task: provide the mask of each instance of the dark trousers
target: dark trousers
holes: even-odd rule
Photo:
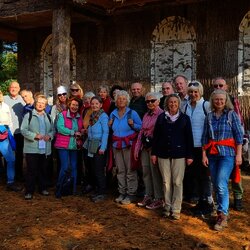
[[[16,142],[15,160],[15,175],[17,180],[23,180],[23,153],[24,139],[22,135],[23,134],[17,133],[19,134],[14,134],[14,138]]]
[[[26,172],[26,181],[25,185],[26,189],[26,193],[28,193],[33,194],[35,190],[35,186],[37,179],[38,181],[38,188],[39,192],[40,192],[46,189],[46,184],[45,180],[47,164],[47,159],[45,154],[26,154],[27,171]]]
[[[91,165],[91,157],[88,156],[88,152],[87,149],[84,148],[83,150],[83,154],[84,168],[82,179],[83,186],[91,185],[93,188],[95,185],[95,174],[94,169]]]
[[[95,181],[97,188],[97,194],[104,194],[106,190],[106,173],[105,175],[106,169],[105,170],[106,164],[106,154],[102,155],[98,154],[94,154],[94,158],[93,156],[90,160],[91,164],[91,167],[94,171],[95,177]]]

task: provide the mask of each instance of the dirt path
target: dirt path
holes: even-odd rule
[[[180,221],[172,221],[168,219],[161,218],[160,211],[149,211],[145,209],[139,208],[135,204],[124,206],[114,203],[112,195],[104,203],[94,204],[86,197],[66,197],[61,200],[57,200],[52,195],[48,197],[42,197],[37,193],[32,201],[25,201],[22,194],[18,193],[6,192],[4,184],[0,184],[0,250],[9,249],[70,249],[74,250],[83,249],[236,249],[250,249],[250,220],[249,216],[250,206],[250,176],[244,176],[243,182],[245,189],[244,202],[245,208],[244,212],[236,212],[232,210],[230,211],[231,218],[229,224],[229,228],[222,232],[212,231],[211,222],[192,217],[189,213],[187,204],[183,204],[183,213]]]

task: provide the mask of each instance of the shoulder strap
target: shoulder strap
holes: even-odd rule
[[[230,126],[231,128],[232,126],[232,120],[233,120],[232,116],[233,110],[229,110],[227,114],[227,121]]]
[[[188,107],[188,104],[186,104],[184,112],[185,115]]]
[[[203,109],[204,115],[207,116],[207,112],[205,107],[205,103],[208,102],[204,100],[202,105]]]
[[[29,115],[28,122],[28,124],[30,124],[32,117],[32,111],[28,111]],[[47,112],[46,114],[48,119],[51,125],[51,118],[49,114]]]
[[[132,109],[130,109],[127,114],[127,120],[131,119],[132,117]]]

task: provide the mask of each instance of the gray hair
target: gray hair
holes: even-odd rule
[[[172,94],[171,94],[167,96],[166,97],[164,103],[164,109],[165,111],[169,111],[168,108],[168,102],[171,97],[174,97],[178,99],[178,104],[180,109],[181,101],[181,100],[178,94],[176,93]]]
[[[115,97],[115,104],[117,101],[118,97],[123,96],[125,96],[127,100],[128,103],[126,104],[128,105],[130,101],[130,97],[127,91],[123,90],[119,90],[121,91],[118,91]]]
[[[86,92],[83,98],[83,99],[86,98],[90,98],[90,99],[96,95],[92,92],[90,91],[88,92]]]
[[[234,110],[234,107],[230,99],[229,94],[225,91],[221,89],[217,89],[215,90],[211,93],[210,100],[211,110],[214,111],[215,109],[213,102],[214,96],[217,94],[221,94],[225,96],[226,98],[225,109],[230,110]]]
[[[154,98],[155,99],[159,101],[161,96],[160,93],[156,92],[148,92],[145,97],[146,100],[148,96],[149,98],[149,96]]]
[[[109,95],[109,86],[105,85],[100,85],[98,89],[98,93],[99,92],[103,89],[105,89],[108,95]]]
[[[187,91],[189,92],[189,90],[198,90],[201,96],[203,96],[203,86],[199,81],[193,80],[195,81],[191,81],[188,85],[188,87]]]

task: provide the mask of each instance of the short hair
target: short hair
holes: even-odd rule
[[[98,88],[98,93],[103,89],[105,89],[108,95],[109,95],[109,86],[105,85],[100,85]]]
[[[227,85],[227,81],[225,80],[226,79],[221,76],[217,76],[219,77],[215,77],[212,81],[212,85],[213,83],[214,85],[215,81],[220,80],[226,81],[225,82]]]
[[[142,87],[143,87],[142,83],[138,82],[135,82],[131,84],[131,88],[134,86],[132,85],[138,84]]]
[[[115,104],[117,101],[118,97],[123,96],[125,96],[127,99],[127,103],[128,101],[127,106],[128,106],[130,101],[130,97],[127,91],[123,90],[121,90],[118,92],[117,93],[115,97]]]
[[[103,102],[102,98],[99,96],[94,96],[92,97],[90,102],[92,102],[92,100],[96,100],[100,103],[102,104]]]
[[[167,96],[166,97],[164,103],[164,110],[169,111],[167,106],[168,104],[169,99],[172,97],[174,97],[178,99],[178,104],[180,109],[181,101],[181,100],[178,94],[176,93],[172,94],[171,94]]]
[[[110,90],[109,96],[113,99],[114,99],[113,92],[116,90],[125,90],[119,85],[113,85]]]
[[[21,90],[20,93],[21,96],[23,93],[26,93],[30,95],[30,97],[33,97],[33,95],[32,91],[24,89],[25,90]]]
[[[47,107],[48,101],[48,100],[46,96],[42,94],[39,94],[35,96],[34,103],[34,105],[35,107],[38,101],[38,99],[44,99],[45,100],[45,104]]]
[[[11,81],[9,85],[9,90],[11,86],[13,84],[17,84],[20,90],[20,85],[17,81],[13,80],[15,81]]]
[[[150,97],[154,97],[156,100],[160,100],[160,93],[156,92],[148,92],[145,97],[146,100],[148,96],[149,97],[150,95]]]
[[[225,109],[230,110],[234,110],[234,107],[231,101],[228,93],[224,90],[220,89],[218,89],[214,90],[211,94],[210,99],[211,111],[214,111],[215,109],[213,102],[213,99],[216,94],[221,94],[225,96],[226,98]]]
[[[77,98],[79,97],[74,97],[74,96],[70,98],[67,100],[67,108],[69,108],[72,102],[73,101],[79,102],[78,103],[79,107],[78,108],[78,112],[80,110],[82,102],[81,99]]]
[[[176,75],[173,79],[173,83],[175,83],[177,78],[180,77],[181,77],[186,81],[184,82],[188,83],[188,80],[186,76],[179,74],[180,75]]]
[[[83,97],[83,99],[86,98],[91,98],[95,96],[95,94],[91,91],[87,92],[86,92]]]
[[[192,90],[198,90],[201,96],[203,96],[203,86],[199,81],[193,80],[195,81],[191,81],[188,85],[188,87],[187,91]]]

